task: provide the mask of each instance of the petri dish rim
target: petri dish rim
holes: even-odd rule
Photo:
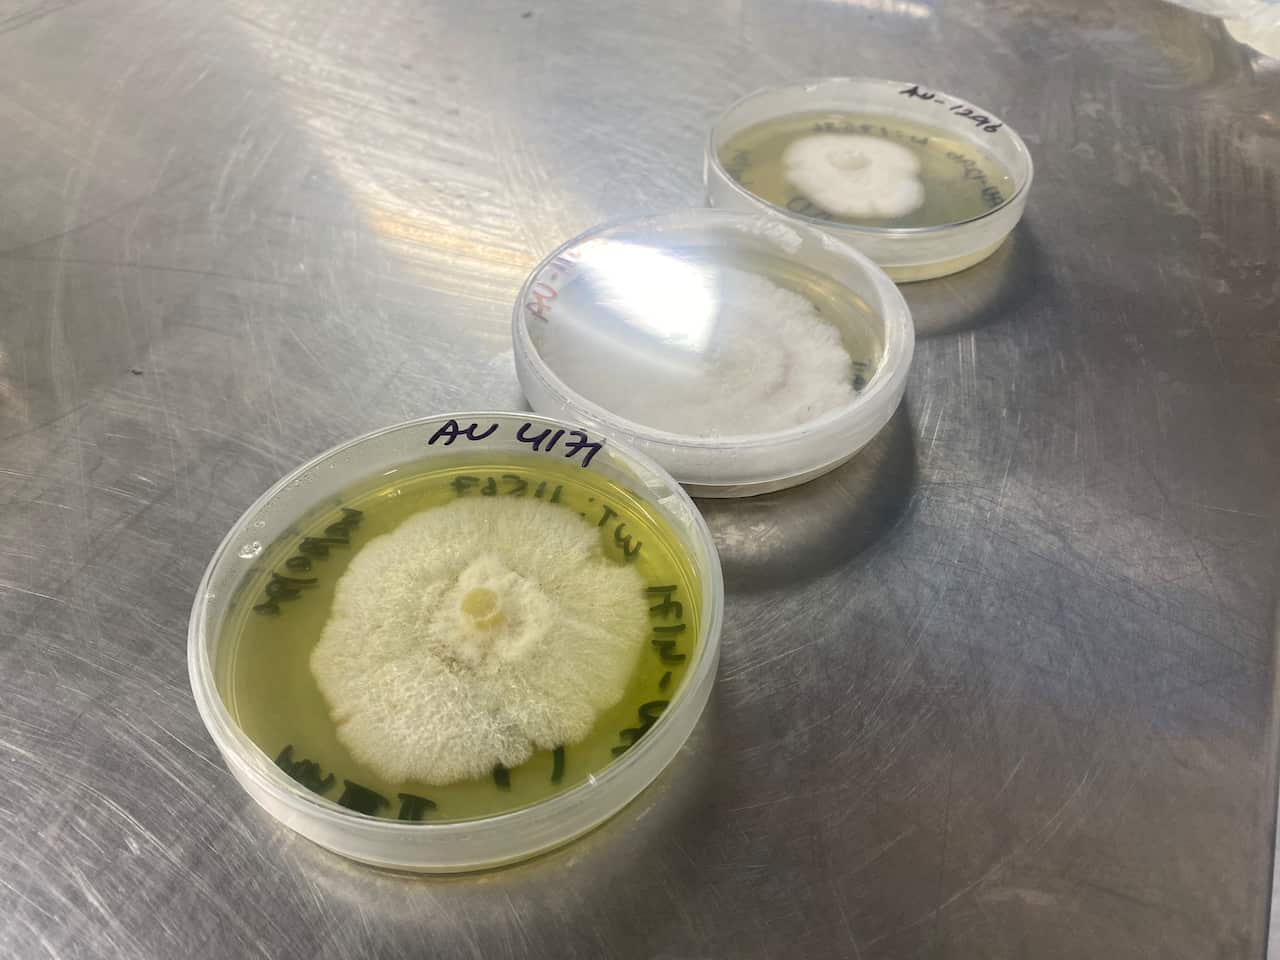
[[[806,93],[823,84],[874,84],[886,87],[902,87],[908,82],[864,76],[810,78],[782,85],[760,87],[738,98],[718,115],[706,137],[706,158],[726,186],[745,200],[764,207],[781,217],[802,222],[827,231],[846,231],[884,237],[924,236],[942,233],[989,219],[1008,209],[1028,189],[1034,178],[1034,162],[1025,142],[1015,129],[999,116],[947,92],[948,99],[977,108],[1010,135],[1016,154],[1025,165],[1025,175],[1018,177],[1018,171],[1009,171],[1017,180],[1014,191],[997,206],[973,217],[928,226],[906,227],[879,227],[824,220],[795,212],[771,202],[745,188],[733,178],[722,164],[716,144],[717,137],[726,118],[757,97],[791,90]],[[899,118],[903,116],[869,108],[867,115]]]
[[[525,315],[532,289],[551,262],[568,250],[611,231],[627,228],[639,230],[681,217],[758,223],[763,215],[704,207],[683,209],[638,217],[625,217],[606,221],[564,242],[538,262],[522,285],[513,308],[512,333],[515,350],[530,366],[533,372],[568,404],[607,427],[617,428],[643,440],[689,450],[717,451],[729,446],[750,449],[770,448],[842,426],[853,413],[877,407],[881,395],[893,390],[897,379],[906,377],[914,345],[914,337],[906,335],[911,324],[909,308],[896,285],[873,260],[836,236],[805,223],[803,229],[815,229],[825,247],[853,260],[868,277],[880,302],[874,306],[884,326],[884,347],[880,364],[863,390],[850,400],[802,424],[779,431],[699,437],[654,428],[628,418],[593,401],[569,386],[544,360],[531,337]]]
[[[692,665],[674,697],[647,735],[601,771],[564,792],[500,814],[443,822],[390,820],[358,813],[318,796],[288,777],[233,719],[217,688],[209,616],[213,579],[248,533],[245,525],[301,477],[367,442],[397,432],[422,428],[449,420],[516,419],[558,429],[575,427],[569,422],[533,413],[477,410],[440,414],[404,421],[366,433],[330,448],[285,474],[242,513],[217,546],[197,588],[188,628],[188,674],[199,716],[229,767],[234,763],[256,786],[292,812],[334,828],[367,830],[387,838],[446,838],[458,845],[481,834],[476,844],[492,843],[504,833],[519,838],[522,829],[554,818],[557,812],[589,805],[592,795],[616,788],[608,806],[576,818],[576,826],[542,845],[504,855],[434,866],[407,859],[402,862],[333,851],[370,865],[428,873],[450,873],[488,869],[523,860],[570,842],[614,816],[662,773],[671,757],[656,766],[655,753],[667,747],[674,757],[696,725],[708,700],[718,666],[724,602],[723,573],[710,531],[688,494],[662,467],[645,454],[596,431],[637,475],[634,495],[654,506],[654,500],[643,493],[643,482],[652,476],[667,487],[663,498],[674,497],[685,508],[700,555],[692,561],[701,581],[703,612]],[[291,823],[285,823],[309,839],[316,840]]]

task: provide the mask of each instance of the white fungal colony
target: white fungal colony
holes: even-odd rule
[[[847,217],[896,218],[912,213],[924,204],[925,188],[918,176],[922,167],[916,156],[906,147],[878,137],[838,134],[819,134],[798,139],[784,151],[785,179],[816,205],[833,214]]]
[[[686,318],[681,341],[671,337],[654,343],[655,350],[636,350],[629,341],[599,342],[584,352],[574,324],[550,324],[540,348],[544,359],[571,388],[609,410],[636,423],[679,434],[708,437],[774,432],[803,424],[848,401],[854,396],[852,360],[835,326],[823,319],[808,299],[757,274],[727,267],[716,270],[714,292],[703,315]],[[698,343],[696,349],[681,346],[690,341]]]
[[[418,781],[437,785],[489,774],[495,766],[518,767],[536,750],[577,742],[589,733],[599,713],[620,701],[647,634],[648,616],[643,580],[633,568],[612,562],[602,554],[599,531],[569,508],[531,499],[463,499],[412,516],[393,531],[372,540],[358,552],[337,584],[331,615],[311,656],[311,670],[336,722],[338,737],[356,759],[390,782]]]

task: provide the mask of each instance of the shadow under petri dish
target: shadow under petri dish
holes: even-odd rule
[[[1013,231],[1005,243],[985,260],[966,270],[944,277],[901,285],[900,289],[910,308],[917,336],[922,338],[965,331],[1010,319],[1036,295],[1042,294],[1052,282],[1050,274],[1044,269],[1045,259],[1036,236],[1024,222]]]
[[[635,863],[667,836],[699,836],[683,827],[708,809],[707,799],[712,790],[718,732],[717,697],[714,692],[686,743],[665,769],[634,799],[617,814],[574,839],[522,861],[455,874],[431,874],[358,863],[332,854],[317,845],[298,845],[293,854],[305,858],[313,880],[329,894],[369,912],[386,903],[386,921],[393,921],[402,908],[393,901],[367,895],[372,888],[393,896],[398,884],[429,884],[443,897],[479,886],[505,886],[513,892],[523,889],[544,890],[548,870],[561,871],[571,864],[593,859],[614,863]],[[556,874],[577,879],[577,898],[588,899],[600,889],[594,870]],[[563,896],[563,886],[557,886],[555,896]]]
[[[914,436],[905,405],[901,405],[879,434],[851,460],[821,477],[791,489],[744,499],[697,501],[719,551],[727,592],[776,587],[815,578],[841,566],[868,548],[897,523],[914,487],[916,467]]]

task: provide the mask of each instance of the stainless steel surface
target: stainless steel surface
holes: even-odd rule
[[[1150,0],[854,0],[603,3],[19,0],[0,14],[0,950],[13,958],[390,957],[1240,958],[1263,953],[1275,805],[1275,613],[1280,512],[1280,66],[1249,54],[1213,20]],[[677,764],[631,808],[585,841],[517,869],[449,881],[406,880],[348,865],[298,839],[254,808],[225,772],[197,718],[185,680],[185,623],[198,577],[222,533],[254,496],[292,465],[351,435],[420,413],[519,403],[507,339],[510,303],[526,270],[557,243],[602,219],[697,203],[702,137],[715,112],[751,87],[801,76],[856,72],[921,80],[991,106],[1024,133],[1039,166],[1026,218],[1011,246],[977,270],[908,292],[923,333],[903,410],[869,452],[807,489],[709,508],[732,590],[714,705]]]

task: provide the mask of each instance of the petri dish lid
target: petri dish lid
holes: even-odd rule
[[[812,80],[758,90],[733,103],[714,123],[707,141],[703,168],[707,203],[716,208],[763,212],[825,229],[870,257],[898,283],[941,277],[969,268],[992,254],[1017,224],[1024,210],[1034,173],[1031,155],[1019,134],[996,114],[954,95],[918,83],[863,77],[839,77]],[[767,199],[739,181],[744,177],[724,155],[739,135],[771,123],[809,117],[818,132],[860,135],[890,142],[889,149],[920,152],[922,138],[935,140],[937,173],[919,173],[924,197],[936,190],[948,191],[954,201],[960,194],[974,202],[976,211],[919,225],[898,226],[890,219],[846,222],[797,193],[788,201],[777,195]],[[987,173],[999,171],[999,183],[991,183]],[[840,123],[841,114],[852,122]]]
[[[689,737],[710,696],[718,665],[724,593],[720,563],[707,525],[684,491],[658,465],[608,436],[576,430],[572,425],[527,413],[483,412],[445,414],[402,423],[355,438],[294,469],[266,492],[237,520],[214,554],[195,596],[188,634],[188,666],[196,708],[229,769],[251,798],[279,822],[327,849],[354,860],[387,869],[432,873],[476,871],[511,863],[563,845],[602,823],[631,801],[668,766]],[[571,454],[584,472],[596,474],[620,486],[667,524],[679,541],[697,575],[699,614],[696,642],[668,705],[642,739],[598,772],[552,796],[496,814],[441,822],[391,820],[358,812],[302,786],[249,737],[229,708],[222,685],[235,651],[224,627],[246,601],[247,588],[276,544],[297,541],[304,518],[341,502],[352,487],[407,467],[430,469],[436,464],[456,464],[461,450],[473,463],[500,466],[513,458],[563,464]],[[531,439],[547,435],[579,441],[575,445]]]
[[[866,257],[818,228],[760,215],[697,208],[604,225],[567,242],[538,265],[526,281],[513,312],[513,345],[518,378],[532,409],[618,437],[659,462],[696,497],[738,497],[783,489],[823,474],[849,459],[879,432],[901,401],[915,339],[908,307],[892,281]]]

